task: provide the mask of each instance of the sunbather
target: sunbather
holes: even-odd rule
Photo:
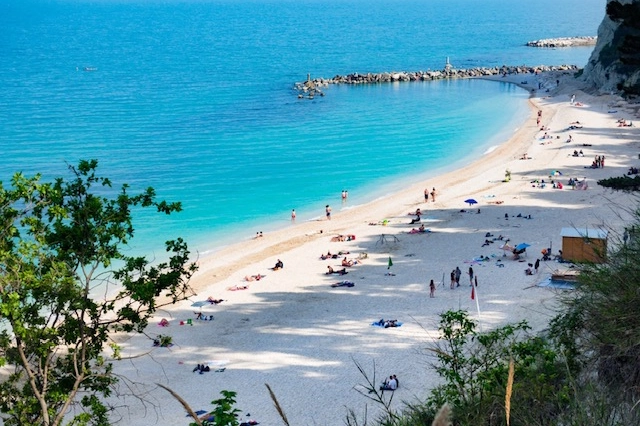
[[[346,268],[344,268],[340,270],[334,270],[331,266],[327,266],[328,270],[329,271],[325,273],[328,275],[335,274],[343,275],[348,273],[346,270]]]
[[[244,277],[244,280],[247,281],[251,282],[252,281],[257,281],[261,280],[264,276],[259,274],[255,275],[248,275]]]
[[[245,290],[249,288],[249,286],[248,285],[244,285],[238,286],[239,285],[235,285],[228,288],[229,291]]]

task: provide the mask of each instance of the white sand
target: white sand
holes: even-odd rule
[[[138,384],[146,404],[132,397],[116,401],[127,425],[188,425],[182,405],[154,383],[164,383],[186,399],[194,410],[209,410],[222,389],[236,391],[242,420],[254,419],[265,425],[282,425],[264,384],[270,384],[292,425],[343,425],[348,407],[362,415],[367,404],[370,418],[379,411],[353,388],[364,381],[353,361],[357,361],[372,374],[374,362],[377,383],[386,375],[397,374],[402,385],[393,398],[395,407],[423,398],[439,378],[428,365],[434,360],[424,349],[436,338],[439,314],[450,309],[467,309],[477,318],[466,272],[473,258],[490,255],[491,261],[472,264],[479,281],[478,294],[483,330],[526,318],[536,329],[544,328],[553,313],[555,291],[535,286],[560,265],[555,262],[542,262],[538,275],[526,276],[524,271],[551,242],[555,254],[561,247],[561,227],[609,227],[618,233],[629,216],[624,207],[634,206],[632,197],[596,186],[597,179],[625,174],[630,166],[639,166],[638,127],[617,127],[617,118],[635,119],[633,110],[613,97],[593,98],[571,88],[571,77],[563,76],[560,90],[555,88],[555,74],[543,77],[553,97],[533,98],[531,117],[511,140],[466,168],[415,185],[402,192],[348,211],[334,212],[333,219],[300,223],[258,239],[246,241],[200,261],[201,269],[192,283],[199,295],[157,315],[156,322],[164,317],[170,320],[170,327],[149,326],[147,335],[170,334],[176,344],[170,348],[153,348],[148,337],[138,336],[122,341],[124,355],[151,354],[118,363],[115,370]],[[342,277],[324,275],[328,264],[339,270],[340,260],[319,260],[320,253],[350,250],[349,259],[366,252],[369,258]],[[515,244],[525,242],[531,245],[524,263],[503,256],[499,241],[482,248],[486,232],[507,237]],[[564,185],[570,177],[587,178],[589,190],[537,188],[530,183],[534,178],[549,181],[550,170],[561,170]],[[201,311],[216,318],[212,321],[193,321],[193,326],[178,324],[200,310],[190,305],[209,296],[225,300],[219,305],[204,306]],[[424,211],[423,221],[432,233],[410,235],[409,213],[419,207]],[[550,128],[551,144],[540,144],[535,107],[543,109],[542,124]],[[228,286],[243,285],[243,276],[261,273],[267,277],[241,291],[227,291]],[[403,321],[402,328],[385,329],[369,325],[381,317]],[[449,289],[449,272],[458,265],[463,271],[460,288]],[[206,362],[213,368],[226,367],[224,372],[193,373],[195,365]],[[596,155],[606,155],[605,169],[586,169]],[[437,201],[424,204],[423,189],[437,187]],[[335,234],[356,234],[355,242],[329,242]],[[330,284],[345,279],[356,282],[353,288],[330,288]],[[513,83],[528,80],[530,87],[538,87],[535,76],[514,76]],[[429,298],[428,282],[433,278],[438,285],[435,298]],[[583,130],[564,131],[574,120],[584,124]],[[286,268],[276,272],[269,270],[280,257]],[[582,107],[569,105],[570,93],[575,93]],[[463,201],[471,196],[480,202],[471,209]],[[388,256],[393,258],[392,276],[386,276]],[[512,172],[512,182],[503,183],[506,168]],[[585,157],[570,157],[574,149],[582,149]],[[369,225],[389,218],[389,226]],[[531,220],[514,217],[518,214],[531,215]],[[534,159],[518,160],[525,152]],[[564,143],[570,133],[574,142]]]

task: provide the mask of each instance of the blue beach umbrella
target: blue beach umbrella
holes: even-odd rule
[[[514,247],[518,250],[522,250],[528,248],[526,247],[530,247],[530,245],[526,243],[521,243]]]
[[[190,306],[195,307],[201,307],[210,304],[210,302],[205,300],[206,301],[197,301],[195,302]]]
[[[470,206],[474,204],[477,204],[477,201],[474,199],[471,198],[464,201],[464,202],[469,204]]]

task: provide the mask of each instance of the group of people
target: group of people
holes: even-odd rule
[[[450,288],[453,289],[460,286],[460,280],[462,272],[457,265],[456,268],[451,271],[450,276],[451,281],[450,284]],[[473,285],[475,276],[472,266],[469,266],[468,273],[470,280],[470,285]],[[433,280],[430,281],[433,283]]]
[[[424,233],[428,231],[426,229],[424,225],[425,224],[421,224],[419,228],[412,228],[411,231],[408,232],[411,234],[420,233]]]
[[[325,256],[325,254],[321,254],[320,257],[321,260],[334,259],[336,259],[345,254],[350,254],[350,252],[348,251],[340,251],[336,254],[334,253],[333,255],[329,250]]]
[[[388,390],[395,391],[399,386],[399,382],[396,375],[392,375],[382,383],[380,387],[380,390],[385,391],[383,390]]]
[[[397,319],[389,320],[380,319],[380,320],[373,324],[379,326],[386,328],[394,327],[398,327],[399,325]]]
[[[435,202],[436,192],[436,190],[434,186],[430,192],[428,191],[430,190],[426,189],[424,191],[424,201],[427,202],[428,202],[429,198],[430,195],[431,197],[432,202]]]
[[[605,162],[605,157],[603,154],[602,156],[596,155],[594,159],[590,168],[604,168]]]
[[[571,156],[576,157],[584,157],[584,154],[582,150],[576,151],[578,150],[574,150],[573,155]]]
[[[356,239],[356,236],[352,234],[344,235],[340,234],[331,238],[331,242],[338,242],[351,241]]]
[[[632,127],[633,125],[632,121],[627,122],[626,119],[623,118],[618,120],[617,119],[618,127]]]
[[[340,275],[344,275],[348,273],[346,270],[346,267],[339,270],[335,270],[329,265],[327,266],[328,270],[325,274],[328,275],[336,274]]]
[[[587,181],[586,183],[586,178],[583,178],[581,181],[577,179],[579,178],[570,178],[568,182],[568,185],[573,187],[575,189],[580,189],[584,190],[588,188]]]
[[[356,265],[359,264],[358,260],[356,259],[351,260],[349,259],[345,256],[341,263],[342,266],[345,267],[351,267]]]
[[[536,260],[535,264],[528,263],[528,267],[525,271],[526,276],[527,275],[530,275],[537,274],[540,264],[540,259],[536,259]]]

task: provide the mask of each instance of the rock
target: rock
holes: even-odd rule
[[[593,52],[584,70],[582,77],[592,90],[601,93],[621,92],[628,96],[640,96],[640,45],[637,41],[640,37],[640,0],[608,0],[606,8],[606,14],[598,30],[598,39]]]

